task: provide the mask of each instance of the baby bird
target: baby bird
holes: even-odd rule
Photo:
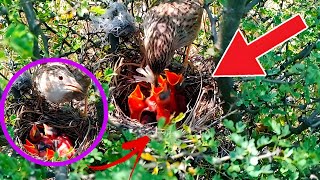
[[[27,71],[24,72],[24,73],[19,76],[13,84],[11,88],[10,92],[13,96],[16,100],[17,99],[21,98],[22,95],[29,91],[32,87],[32,78],[31,74]]]

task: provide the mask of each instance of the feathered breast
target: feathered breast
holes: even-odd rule
[[[144,44],[146,51],[145,57],[147,65],[150,65],[150,67],[155,74],[159,74],[167,67],[171,60],[174,54],[175,50],[187,45],[191,44],[196,37],[200,27],[203,10],[199,1],[190,1],[181,1],[161,4],[151,9],[147,13],[144,18],[144,25],[143,23],[145,37],[144,40]]]

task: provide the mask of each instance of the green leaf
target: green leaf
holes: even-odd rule
[[[96,160],[101,161],[103,156],[103,153],[98,151],[99,150],[95,148],[90,154],[90,156],[91,156]]]
[[[292,143],[288,140],[284,139],[280,139],[282,140],[279,140],[279,146],[284,147],[291,147],[292,145]]]
[[[106,10],[100,6],[92,6],[89,11],[98,15],[102,15],[106,13]]]
[[[237,144],[237,145],[241,147],[241,146],[244,142],[244,138],[241,136],[235,133],[232,133],[230,136],[231,140]]]
[[[219,161],[219,158],[214,157],[206,155],[204,155],[204,159],[211,164],[214,165]]]
[[[232,164],[228,169],[229,172],[240,172],[241,169],[239,165]]]
[[[102,86],[105,93],[108,98],[109,96],[109,84],[105,83],[102,83]]]
[[[134,139],[135,138],[133,134],[128,130],[123,131],[122,133],[124,136],[126,140],[126,141],[130,141]]]
[[[225,119],[223,122],[224,126],[233,132],[237,131],[236,130],[234,126],[234,122],[231,120]]]
[[[158,127],[159,129],[163,129],[165,125],[166,120],[164,119],[166,118],[161,117],[158,121]]]
[[[181,112],[180,114],[179,112],[179,115],[171,119],[173,120],[170,120],[174,123],[180,122],[181,121],[185,118],[185,114]]]
[[[17,118],[16,114],[12,114],[10,117],[10,121],[12,121],[16,119]]]
[[[269,137],[263,136],[261,137],[257,140],[257,148],[259,148],[270,143],[271,141]]]
[[[109,67],[105,69],[104,72],[104,76],[106,81],[109,82],[111,81],[112,77],[117,75],[117,73],[114,73],[112,68]]]
[[[281,133],[281,125],[274,120],[272,120],[271,125],[272,128],[277,135],[280,135]]]
[[[184,124],[183,125],[183,129],[189,134],[191,134],[191,128],[188,126]]]
[[[22,58],[26,58],[34,56],[33,55],[33,46],[34,36],[29,32],[27,27],[26,26],[22,24],[18,24],[12,23],[8,28],[8,29],[5,33],[4,40],[6,41],[3,41],[7,44],[17,52]]]
[[[236,131],[237,133],[241,133],[245,130],[246,126],[246,124],[245,124],[241,121],[239,122],[237,122],[236,125]]]

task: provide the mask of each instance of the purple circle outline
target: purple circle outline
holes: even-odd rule
[[[71,164],[76,162],[80,160],[89,154],[98,144],[101,140],[106,130],[108,119],[108,109],[107,98],[105,94],[104,90],[98,79],[88,70],[82,65],[70,60],[59,58],[46,58],[37,60],[30,63],[22,68],[15,74],[13,76],[9,81],[3,92],[0,103],[0,121],[3,132],[7,140],[13,149],[26,159],[37,164],[45,166],[63,166]],[[104,117],[102,126],[98,135],[91,146],[81,154],[74,158],[65,161],[57,162],[48,162],[33,158],[25,152],[20,149],[14,142],[8,132],[6,126],[4,117],[5,109],[5,104],[6,98],[11,87],[15,81],[22,73],[31,68],[37,65],[47,63],[51,63],[53,62],[58,62],[68,64],[73,66],[79,69],[91,78],[97,87],[100,93],[102,100],[104,113]]]

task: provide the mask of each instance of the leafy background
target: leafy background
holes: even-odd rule
[[[300,179],[320,179],[320,149],[319,145],[320,107],[320,68],[320,2],[316,0],[248,0],[244,1],[230,0],[212,1],[209,7],[213,13],[214,27],[219,33],[201,30],[195,43],[199,49],[199,53],[207,59],[219,59],[238,26],[249,42],[262,35],[294,15],[301,14],[310,28],[258,59],[269,74],[265,77],[260,77],[224,79],[224,82],[231,82],[231,86],[223,86],[223,82],[218,83],[225,103],[224,110],[226,111],[230,102],[234,104],[239,116],[230,116],[224,119],[211,119],[219,125],[202,131],[195,131],[186,125],[178,129],[175,124],[164,127],[159,122],[157,135],[152,137],[135,170],[132,179]],[[90,61],[89,57],[79,57],[82,50],[92,50],[97,58],[104,58],[110,51],[110,45],[101,43],[97,37],[90,36],[83,31],[90,21],[89,15],[102,15],[106,10],[109,2],[101,1],[54,1],[2,0],[0,4],[0,86],[2,90],[14,72],[34,60],[44,57],[65,57],[84,64]],[[116,129],[110,126],[99,146],[84,159],[67,167],[69,179],[128,179],[135,160],[135,156],[124,163],[103,171],[93,172],[87,168],[87,164],[102,164],[115,161],[130,152],[121,148],[122,143],[138,138],[130,129]],[[11,151],[2,135],[0,159],[0,179],[45,179],[56,175],[56,168],[38,166],[27,161]],[[104,71],[97,74],[105,89],[109,89],[108,85],[114,74],[111,67],[107,67]],[[135,1],[125,2],[130,9],[139,9],[144,1]],[[141,13],[135,13],[134,17],[137,23],[142,23]],[[210,20],[206,18],[204,23],[211,27]],[[148,5],[160,3],[152,0]],[[113,105],[109,104],[109,110],[113,111]]]

